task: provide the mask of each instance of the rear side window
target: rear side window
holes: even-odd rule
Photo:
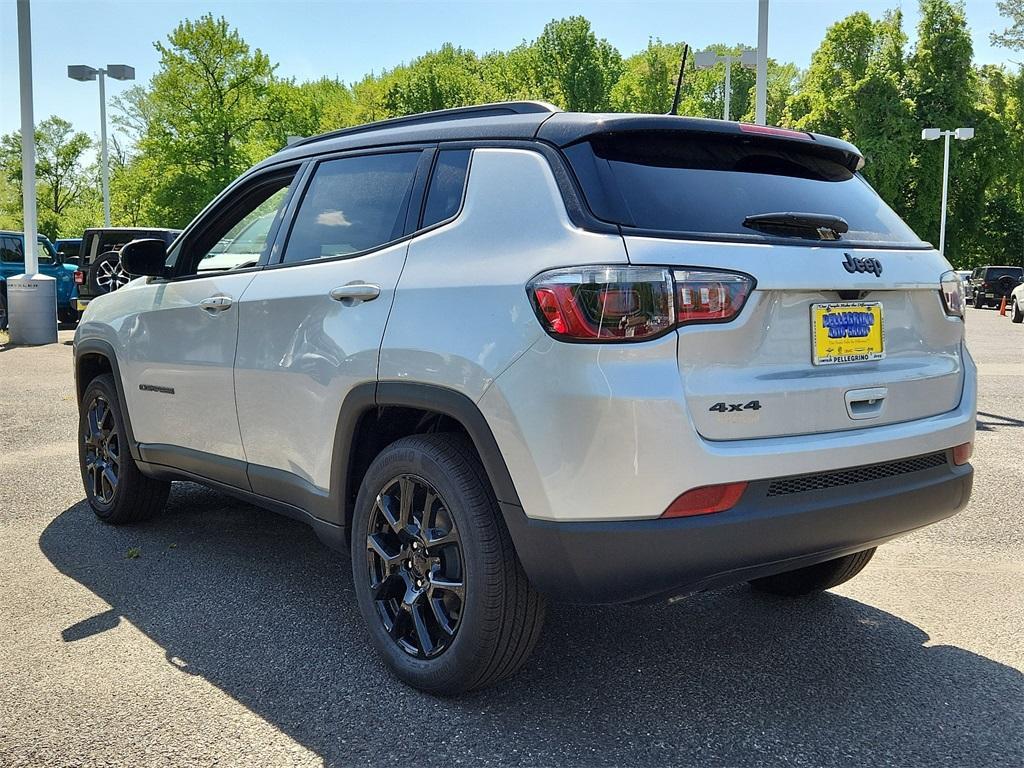
[[[918,237],[881,199],[862,177],[835,160],[799,147],[796,142],[760,142],[728,136],[701,136],[665,131],[643,132],[594,137],[564,150],[596,217],[628,227],[674,233],[765,239],[769,234],[744,224],[748,217],[769,213],[796,212],[843,218],[850,228],[839,239],[846,243],[922,245]],[[819,240],[814,228],[803,234],[814,244]],[[806,240],[802,237],[793,237],[795,244]]]
[[[284,255],[284,262],[290,263],[352,255],[376,248],[402,236],[413,180],[421,152],[411,151],[386,154],[356,156],[323,162],[318,166],[301,202]]]
[[[421,226],[425,228],[454,217],[461,207],[471,150],[466,150],[441,150],[435,163],[425,205],[423,219]]]

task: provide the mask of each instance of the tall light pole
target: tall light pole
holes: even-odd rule
[[[942,185],[939,253],[945,257],[945,239],[949,168],[950,142],[951,137],[960,140],[967,140],[974,137],[974,127],[962,127],[954,130],[941,130],[937,128],[926,128],[922,130],[921,139],[930,141],[944,137],[944,151]]]
[[[107,140],[105,85],[105,76],[109,76],[117,80],[135,80],[135,71],[133,67],[126,65],[112,65],[108,64],[106,68],[95,68],[84,65],[69,65],[66,70],[69,78],[80,81],[86,81],[99,80],[101,135],[101,167],[102,189],[104,212],[104,224],[106,228],[110,226],[109,171]]]
[[[757,55],[755,50],[744,49],[738,55],[726,54],[718,54],[713,51],[698,52],[694,56],[694,64],[697,69],[709,69],[724,61],[725,67],[724,99],[723,112],[723,120],[730,120],[731,82],[731,69],[733,62],[737,62],[741,66],[751,68],[756,67]]]
[[[767,104],[768,22],[769,0],[759,0],[758,17],[758,36],[755,91],[755,124],[765,125],[767,117]]]
[[[6,281],[6,298],[9,317],[10,340],[16,344],[48,344],[57,342],[56,295],[56,278],[39,273],[38,258],[33,97],[32,80],[31,25],[29,0],[17,0],[17,18],[21,123],[24,249],[25,273],[9,277]]]

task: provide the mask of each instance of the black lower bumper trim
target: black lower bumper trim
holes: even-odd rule
[[[560,523],[528,519],[521,508],[502,503],[504,516],[527,575],[537,588],[556,601],[600,604],[662,600],[798,568],[866,549],[955,514],[969,501],[974,471],[970,465],[956,467],[950,463],[921,471],[852,485],[769,497],[770,480],[752,482],[736,507],[723,513],[688,518],[611,522],[582,522]]]

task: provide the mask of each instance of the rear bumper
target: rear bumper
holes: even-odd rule
[[[723,513],[687,518],[608,522],[553,522],[527,518],[520,508],[503,505],[504,516],[527,575],[538,589],[557,601],[589,603],[618,603],[670,599],[812,564],[866,549],[950,516],[964,507],[972,491],[973,467],[955,466],[949,456],[947,463],[919,471],[819,490],[800,490],[801,483],[789,483],[789,492],[770,491],[771,479],[751,483],[736,507]]]

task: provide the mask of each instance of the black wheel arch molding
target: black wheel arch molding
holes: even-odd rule
[[[104,360],[113,376],[119,405],[125,427],[127,441],[132,458],[137,461],[141,459],[131,423],[130,415],[125,397],[123,381],[120,371],[117,356],[111,343],[101,339],[90,338],[76,341],[74,348],[74,366],[76,402],[80,404],[86,388],[94,376],[83,380],[83,359],[92,356],[98,356]]]
[[[106,359],[113,373],[132,455],[143,473],[154,478],[188,480],[207,485],[254,504],[309,523],[325,543],[335,549],[345,549],[355,500],[362,477],[354,468],[358,456],[357,439],[361,420],[376,411],[390,407],[408,408],[446,417],[456,422],[464,429],[477,451],[506,520],[510,514],[522,515],[521,504],[509,471],[488,423],[477,405],[466,395],[443,386],[404,382],[366,382],[351,389],[340,408],[332,451],[330,490],[325,491],[295,473],[173,445],[138,443],[132,431],[116,356],[112,345],[103,340],[86,340],[76,346],[76,386],[79,398],[87,383],[79,380],[82,374],[81,359],[87,355],[99,355]]]

